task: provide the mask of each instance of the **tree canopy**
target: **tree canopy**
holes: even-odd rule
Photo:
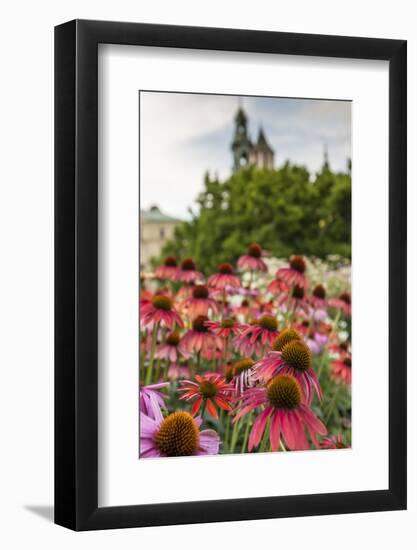
[[[197,209],[191,220],[176,226],[174,238],[163,247],[162,256],[175,255],[180,258],[191,256],[195,259],[200,269],[207,273],[216,269],[219,263],[237,259],[250,243],[257,242],[273,256],[286,257],[296,254],[323,257],[335,254],[350,258],[351,254],[351,174],[332,172],[326,164],[312,179],[306,168],[288,163],[278,169],[260,170],[254,167],[242,168],[225,180],[212,179],[206,174],[203,190],[196,199]]]

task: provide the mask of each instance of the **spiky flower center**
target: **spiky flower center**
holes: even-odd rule
[[[303,299],[305,294],[304,289],[303,287],[296,285],[293,288],[292,293],[292,297],[298,299]]]
[[[241,305],[241,307],[248,307],[249,305],[249,301],[247,299],[243,299]]]
[[[170,345],[171,346],[176,346],[178,345],[180,340],[180,336],[178,332],[170,332],[166,338],[166,344]]]
[[[267,397],[271,405],[276,408],[291,409],[298,407],[301,401],[301,392],[299,384],[293,377],[286,375],[281,375],[272,379],[268,384],[266,392]]]
[[[166,296],[162,295],[157,295],[152,298],[152,305],[157,309],[168,311],[171,310],[172,306],[172,302],[170,298]]]
[[[248,248],[247,254],[252,257],[256,258],[260,258],[262,254],[262,249],[260,245],[256,243],[252,243]]]
[[[344,301],[346,304],[351,305],[351,295],[347,292],[345,292],[340,295],[340,300]]]
[[[326,292],[324,286],[320,284],[317,284],[313,290],[313,296],[317,297],[315,298],[325,299],[326,295]]]
[[[196,265],[192,258],[187,258],[183,260],[181,264],[181,269],[185,271],[192,271],[196,270]]]
[[[351,358],[347,357],[343,360],[344,365],[347,367],[351,368],[352,364]]]
[[[312,367],[312,355],[310,350],[304,342],[300,340],[292,340],[286,344],[283,348],[281,353],[284,361],[291,367],[298,370],[304,371]]]
[[[301,336],[296,330],[291,328],[287,328],[282,331],[276,338],[273,343],[272,346],[273,351],[282,351],[285,345],[294,340],[302,340]]]
[[[305,259],[301,256],[296,256],[292,257],[289,263],[291,268],[292,269],[302,274],[305,272],[306,268]]]
[[[221,323],[222,327],[225,328],[231,328],[233,327],[235,323],[233,319],[224,319]]]
[[[201,394],[204,398],[210,398],[214,397],[217,393],[217,386],[212,382],[208,380],[205,380],[199,384],[199,390]]]
[[[183,456],[189,456],[193,455],[198,451],[199,445],[199,433],[198,428],[190,413],[178,411],[171,414],[163,421],[160,428],[156,434],[155,439],[155,443],[162,455],[170,457]]]
[[[196,285],[193,289],[193,297],[197,299],[207,299],[209,295],[209,292],[207,286],[203,285]]]
[[[221,274],[233,274],[233,268],[231,264],[229,263],[223,263],[218,266],[218,272]]]
[[[169,267],[177,267],[177,259],[173,256],[169,256],[165,258],[164,262],[164,266]]]
[[[258,325],[262,327],[262,328],[272,332],[277,330],[278,326],[276,318],[270,315],[263,315],[257,322]]]
[[[205,323],[209,320],[207,316],[201,315],[196,317],[193,321],[193,330],[198,332],[205,333],[209,331],[209,330]]]
[[[233,376],[237,376],[243,372],[251,368],[255,363],[251,358],[244,358],[234,364],[233,367]]]

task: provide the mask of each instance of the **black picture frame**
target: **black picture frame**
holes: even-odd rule
[[[393,510],[406,509],[406,112],[406,41],[212,28],[204,28],[96,21],[74,20],[55,27],[55,523],[76,530],[85,530],[147,526]],[[98,43],[212,50],[380,60],[389,61],[389,402],[389,489],[327,494],[316,494],[98,508],[98,352],[97,348],[98,318]]]

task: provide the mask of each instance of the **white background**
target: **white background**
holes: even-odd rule
[[[209,3],[155,1],[151,3],[73,0],[61,2],[15,2],[2,11],[2,72],[0,125],[2,160],[0,164],[1,280],[0,288],[2,381],[0,387],[1,448],[0,489],[1,545],[8,549],[29,547],[54,549],[102,547],[141,548],[207,548],[232,546],[248,549],[260,544],[291,544],[291,548],[360,548],[370,540],[377,548],[415,547],[417,514],[416,485],[417,442],[415,436],[417,413],[415,394],[416,382],[415,320],[417,267],[416,246],[417,219],[415,215],[416,195],[416,147],[417,47],[416,28],[412,2],[351,2],[341,5],[332,1],[281,3],[264,1],[229,3],[213,0]],[[74,17],[249,28],[272,30],[387,37],[408,39],[409,147],[409,309],[409,417],[409,511],[402,512],[190,526],[75,534],[53,525],[44,518],[51,516],[53,457],[53,381],[52,377],[53,303],[53,26]],[[370,204],[370,216],[375,205]]]
[[[100,168],[99,247],[99,321],[99,504],[104,506],[329,492],[387,489],[388,485],[388,420],[387,416],[388,350],[387,298],[388,284],[388,75],[386,62],[330,59],[233,53],[171,50],[162,48],[106,46],[99,49]],[[159,460],[137,460],[138,314],[138,174],[138,89],[166,89],[191,91],[296,96],[352,100],[353,213],[352,236],[353,262],[353,347],[356,367],[352,390],[353,430],[352,449],[340,452],[316,451],[276,455],[272,453]],[[141,137],[141,189],[150,184],[144,177],[143,162],[147,161],[145,143]],[[378,206],[369,225],[369,206],[379,195]],[[141,96],[141,125],[147,113],[146,97]],[[375,279],[375,262],[380,264],[380,275]],[[198,483],[202,476],[217,483]],[[369,346],[371,338],[379,341],[379,346]],[[372,387],[372,408],[369,407],[370,391]]]

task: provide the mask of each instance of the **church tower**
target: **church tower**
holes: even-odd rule
[[[261,127],[259,131],[257,143],[253,146],[250,152],[249,161],[250,164],[254,164],[256,166],[260,169],[272,169],[274,164],[274,151],[270,146],[267,141],[264,133],[262,127]]]
[[[233,171],[235,172],[243,167],[252,165],[260,169],[273,169],[274,163],[274,153],[265,136],[263,129],[260,127],[257,142],[252,143],[248,134],[248,119],[242,107],[239,107],[235,117],[235,129],[231,147],[233,154]]]
[[[248,165],[250,153],[252,145],[248,136],[247,125],[247,118],[245,113],[240,106],[235,117],[235,131],[231,147],[233,154],[233,171],[236,171],[240,168]]]

